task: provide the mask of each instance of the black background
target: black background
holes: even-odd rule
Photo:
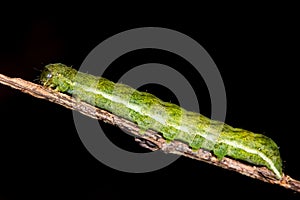
[[[34,17],[23,14],[15,19],[5,16],[1,17],[0,50],[0,73],[13,77],[18,77],[31,81],[36,79],[45,64],[59,62],[79,68],[81,64],[90,51],[108,37],[129,29],[150,26],[170,28],[188,35],[204,47],[216,64],[222,76],[225,85],[227,97],[227,111],[226,122],[231,125],[267,135],[276,141],[280,148],[283,160],[284,172],[296,179],[300,179],[298,115],[299,106],[298,87],[299,83],[297,70],[298,63],[297,21],[292,11],[284,13],[278,11],[252,10],[246,13],[241,11],[230,17],[223,15],[213,18],[214,12],[204,16],[196,14],[186,17],[181,13],[154,15],[155,11],[143,15],[137,14],[131,18],[125,18],[126,12],[114,19],[110,16],[116,12],[103,14],[85,15],[70,9],[68,13],[51,11],[46,14],[37,13]],[[160,170],[148,173],[138,174],[121,172],[110,168],[95,159],[85,148],[79,138],[74,125],[71,111],[60,106],[43,100],[37,99],[0,84],[1,128],[0,133],[0,199],[14,199],[18,197],[81,197],[85,199],[98,199],[108,195],[112,197],[134,198],[157,197],[172,198],[184,193],[185,198],[203,198],[211,190],[214,197],[223,198],[229,196],[234,199],[241,198],[240,193],[250,198],[260,196],[296,198],[300,196],[295,192],[207,164],[182,157],[170,165]],[[174,55],[159,51],[146,50],[134,52],[124,56],[112,63],[105,75],[111,79],[117,79],[126,69],[143,63],[158,62],[177,68],[188,69],[189,65],[185,60]],[[204,115],[210,116],[210,99],[205,83],[193,73],[185,72],[188,79],[192,82],[200,101],[200,108]],[[133,138],[108,125],[104,125],[107,133],[113,133],[118,136],[110,137],[112,141],[123,148],[138,152],[145,151],[134,142]],[[176,102],[176,98],[164,88],[151,86],[142,87],[164,99]]]

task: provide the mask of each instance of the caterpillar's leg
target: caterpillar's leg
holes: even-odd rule
[[[193,139],[189,144],[189,146],[193,148],[195,150],[197,150],[203,146],[203,142],[206,140],[201,136],[202,135],[196,134]]]
[[[228,146],[226,144],[222,143],[216,143],[214,147],[213,152],[217,157],[220,161],[225,155],[226,157],[228,150]]]

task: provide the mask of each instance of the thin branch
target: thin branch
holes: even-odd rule
[[[184,156],[218,166],[230,170],[235,171],[241,174],[273,184],[277,184],[281,186],[295,191],[300,192],[300,181],[294,179],[287,175],[283,175],[282,180],[277,180],[273,172],[264,167],[254,166],[245,164],[233,159],[225,157],[221,160],[219,160],[211,153],[205,150],[200,149],[196,151],[192,150],[188,145],[179,141],[166,142],[166,140],[158,133],[152,130],[149,130],[142,134],[139,133],[139,127],[134,123],[88,104],[83,102],[80,102],[72,97],[67,95],[28,81],[18,78],[11,78],[4,75],[0,74],[0,83],[11,87],[38,98],[47,100],[63,106],[69,109],[75,110],[85,115],[98,120],[102,120],[107,123],[114,125],[137,136],[136,141],[140,143],[140,145],[153,151],[159,149],[166,153],[170,153]]]

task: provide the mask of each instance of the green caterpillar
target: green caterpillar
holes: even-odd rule
[[[252,132],[238,128],[234,128],[222,122],[212,120],[198,113],[188,111],[174,104],[168,102],[164,102],[155,96],[149,93],[141,92],[123,84],[115,83],[104,78],[83,73],[59,63],[55,64],[50,64],[45,67],[41,74],[40,79],[41,84],[48,87],[55,88],[57,91],[67,93],[83,101],[109,111],[114,114],[134,122],[143,130],[152,129],[161,133],[168,140],[180,140],[189,144],[190,148],[197,149],[202,148],[211,151],[220,159],[227,156],[240,160],[246,161],[253,164],[265,166],[274,172],[278,179],[282,179],[282,162],[278,147],[273,140],[261,134],[252,133]]]

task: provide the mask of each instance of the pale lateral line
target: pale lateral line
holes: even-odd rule
[[[279,178],[281,175],[277,169],[274,164],[266,155],[261,152],[257,151],[256,149],[252,149],[243,145],[227,140],[222,140],[220,141],[224,143],[243,150],[249,153],[255,154],[258,155],[264,160],[268,163],[269,163],[271,168]],[[98,94],[99,94],[105,98],[117,103],[120,103],[133,110],[137,112],[141,113],[141,111],[140,107],[126,102],[120,98],[119,97],[117,98],[114,96],[93,88],[82,85],[81,86],[87,91],[92,92]],[[157,116],[149,115],[147,112],[143,114],[154,119],[162,124],[165,124],[165,120],[164,122],[161,117]],[[184,131],[186,131],[184,127],[180,126],[172,125],[170,125],[177,129]],[[215,142],[215,141],[210,138],[209,135],[203,134],[201,136],[208,140]]]
[[[263,153],[255,149],[250,148],[238,143],[234,141],[225,140],[221,140],[219,141],[234,147],[237,148],[241,149],[249,153],[258,155],[265,161],[270,164],[270,167],[276,175],[280,178],[282,177],[280,173],[277,169],[272,161]]]

